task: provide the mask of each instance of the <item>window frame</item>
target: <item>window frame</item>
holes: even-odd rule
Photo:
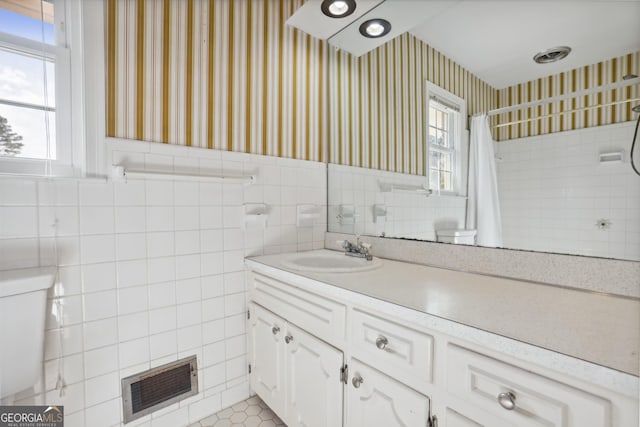
[[[56,160],[8,157],[0,157],[0,175],[14,175],[80,177],[90,175],[101,175],[105,169],[102,163],[104,159],[104,115],[105,88],[104,75],[104,6],[102,2],[66,0],[53,0],[55,4],[54,11],[54,18],[56,45],[48,44],[5,33],[0,32],[0,46],[18,53],[25,52],[41,57],[44,51],[46,57],[55,58],[55,70]],[[91,97],[86,92],[87,87],[91,87]]]
[[[425,173],[427,181],[427,187],[431,189],[434,195],[462,196],[464,191],[463,186],[464,178],[463,167],[465,151],[464,150],[464,139],[465,133],[464,126],[464,122],[466,118],[466,103],[463,99],[429,81],[426,81],[425,88],[424,128],[425,142],[425,153],[424,157],[425,167]],[[431,188],[430,168],[430,156],[432,152],[451,153],[453,158],[452,177],[452,191]],[[456,114],[451,116],[448,131],[450,136],[451,148],[444,147],[431,143],[429,137],[429,131],[431,127],[436,127],[433,121],[430,117],[430,109],[433,101],[438,104],[435,109],[456,111]]]

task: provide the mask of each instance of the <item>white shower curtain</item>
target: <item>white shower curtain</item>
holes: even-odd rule
[[[476,243],[480,246],[497,247],[502,247],[502,232],[500,208],[498,194],[496,169],[493,142],[488,121],[488,116],[483,114],[472,117],[469,156],[468,196],[466,226],[467,229],[477,229]]]

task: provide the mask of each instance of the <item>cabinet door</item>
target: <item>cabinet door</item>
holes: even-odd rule
[[[285,348],[286,376],[286,403],[287,423],[289,427],[299,426],[312,427],[337,427],[342,426],[343,393],[344,385],[341,381],[341,370],[343,363],[343,353],[330,345],[294,326],[288,324]]]
[[[284,351],[283,338],[285,334],[285,321],[267,310],[253,303],[249,304],[250,313],[249,328],[251,373],[250,378],[251,387],[264,401],[269,407],[281,417],[285,415],[284,408],[285,397],[284,390]]]
[[[349,382],[347,389],[346,415],[347,419],[346,425],[350,427],[400,427],[427,426],[429,411],[429,399],[416,391],[370,367],[356,360],[352,359],[349,365]]]

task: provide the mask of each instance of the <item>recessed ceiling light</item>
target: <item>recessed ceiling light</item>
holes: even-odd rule
[[[321,11],[327,16],[333,18],[342,18],[350,15],[354,12],[356,8],[356,4],[355,0],[324,0],[321,5]]]
[[[563,59],[568,56],[571,51],[571,48],[566,46],[558,46],[560,47],[555,47],[542,52],[537,53],[533,58],[534,61],[539,64],[543,64],[555,62]]]
[[[359,28],[359,32],[364,36],[370,38],[377,38],[382,37],[386,35],[390,32],[391,28],[391,24],[387,20],[383,19],[373,19],[365,21],[361,24]]]

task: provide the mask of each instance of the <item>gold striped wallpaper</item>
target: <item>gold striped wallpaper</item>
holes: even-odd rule
[[[107,136],[318,161],[324,161],[328,138],[328,50],[325,43],[285,26],[284,22],[302,4],[301,0],[107,0]]]
[[[634,85],[625,88],[598,92],[588,95],[528,108],[499,115],[497,124],[504,124],[522,120],[529,120],[522,123],[492,129],[495,140],[505,140],[565,131],[630,121],[636,119],[630,109],[635,103],[622,101],[640,98],[640,86]],[[498,90],[497,95],[497,108],[504,107],[570,93],[622,81],[623,75],[640,73],[640,51],[576,69]],[[592,109],[584,109],[589,106],[599,106]],[[609,106],[601,105],[614,104]]]
[[[340,164],[413,174],[425,174],[423,120],[425,100],[424,81],[428,80],[464,99],[467,104],[467,114],[473,114],[494,108],[497,91],[461,66],[409,33],[405,33],[374,50],[358,58],[332,49],[329,55],[330,129],[329,162]]]

